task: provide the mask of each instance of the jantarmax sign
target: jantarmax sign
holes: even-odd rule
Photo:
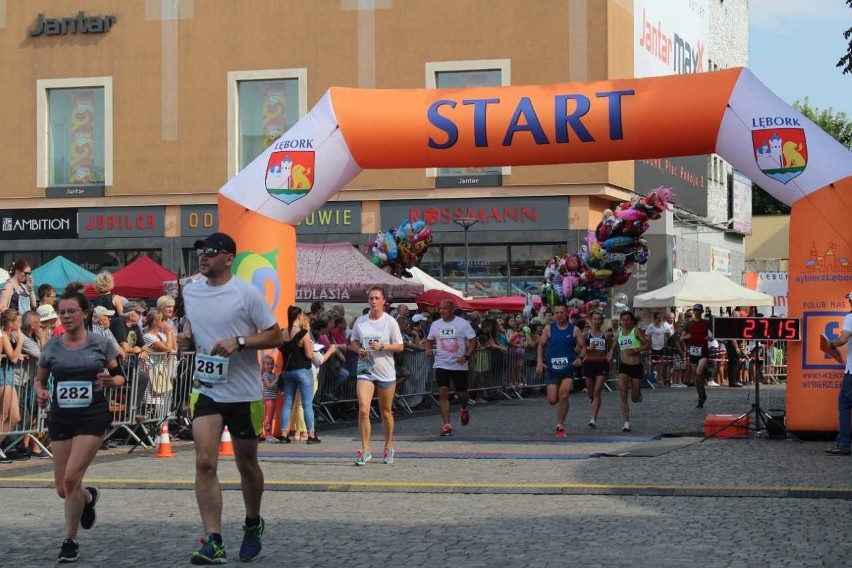
[[[109,32],[112,25],[118,21],[116,15],[96,16],[86,16],[83,11],[79,11],[75,18],[70,17],[58,18],[47,18],[44,13],[39,13],[35,24],[32,28],[28,30],[28,35],[33,37],[43,35],[62,35],[84,33],[105,33]]]

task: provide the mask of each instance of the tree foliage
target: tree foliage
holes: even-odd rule
[[[811,107],[806,96],[803,102],[797,101],[792,105],[801,113],[846,147],[852,150],[852,122],[848,118],[845,112],[835,112],[831,109],[820,109]],[[790,207],[775,199],[756,184],[753,185],[752,211],[754,215],[785,215],[790,213]],[[849,37],[852,37],[852,29],[850,29]],[[847,1],[852,7],[852,0]],[[852,49],[852,42],[849,47]]]
[[[843,33],[843,37],[849,42],[846,54],[841,57],[836,66],[841,69],[843,74],[852,73],[852,26]],[[852,0],[846,0],[847,5],[852,9]]]

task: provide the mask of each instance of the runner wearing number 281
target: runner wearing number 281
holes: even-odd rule
[[[239,472],[246,516],[239,556],[242,561],[251,561],[260,553],[264,522],[260,515],[264,478],[257,459],[258,439],[262,432],[264,410],[256,350],[277,347],[280,340],[280,330],[274,315],[258,289],[247,282],[232,276],[231,270],[237,250],[233,238],[223,233],[215,233],[195,243],[201,274],[206,278],[190,284],[184,290],[185,309],[196,351],[191,402],[193,435],[196,452],[195,493],[205,533],[201,540],[202,547],[190,557],[193,564],[223,564],[227,562],[221,528],[222,494],[217,474],[219,442],[225,425],[231,434],[236,465]]]

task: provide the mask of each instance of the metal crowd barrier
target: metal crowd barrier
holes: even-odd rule
[[[127,384],[122,387],[107,390],[113,419],[108,438],[122,431],[137,445],[148,447],[154,446],[162,422],[169,422],[169,431],[176,436],[181,429],[190,425],[189,408],[189,398],[191,387],[194,353],[187,352],[179,354],[167,353],[149,353],[143,357],[130,357],[124,367]]]
[[[3,358],[1,364],[8,381],[13,383],[0,388],[0,448],[5,452],[21,442],[28,446],[35,444],[45,453],[52,455],[42,441],[46,434],[45,412],[37,406],[35,394],[35,378],[37,370],[37,360],[28,358],[16,364],[9,364],[7,359]],[[14,378],[9,380],[10,375]]]
[[[318,379],[318,389],[314,399],[314,405],[319,414],[330,423],[357,413],[356,376],[358,356],[348,351],[343,360],[333,357],[320,368]],[[477,349],[470,360],[468,392],[485,394],[490,392],[506,398],[521,397],[520,392],[530,376],[528,364],[511,360],[503,351],[495,349]],[[437,405],[438,388],[435,380],[434,359],[421,350],[407,349],[395,355],[397,382],[395,403],[403,412],[412,413],[415,408],[425,403]]]

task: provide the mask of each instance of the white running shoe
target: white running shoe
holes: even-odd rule
[[[276,444],[280,443],[278,439],[276,437],[272,436],[267,436],[265,439],[265,443],[272,444]]]
[[[596,421],[594,417],[593,417],[589,420],[588,425],[588,426],[592,428],[596,428]]]
[[[628,432],[631,430],[629,421],[625,421],[622,430],[624,432]]]

